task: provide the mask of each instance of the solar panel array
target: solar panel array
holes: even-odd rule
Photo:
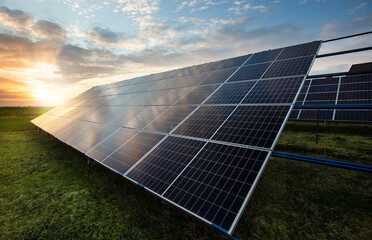
[[[227,233],[232,233],[254,189],[288,117],[296,98],[320,46],[320,41],[251,54],[243,56],[132,79],[107,85],[94,87],[63,105],[31,121],[37,126],[107,167],[143,187],[157,196]]]
[[[325,105],[332,104],[330,105],[344,104],[372,104],[372,74],[362,74],[358,75],[354,75],[337,77],[313,79],[306,80],[301,90],[301,92],[297,100],[296,104],[301,105]],[[319,112],[319,119],[322,120],[350,121],[367,122],[372,122],[372,109],[321,109]],[[311,109],[303,109],[299,110],[293,110],[290,116],[291,119],[313,120],[317,119],[317,110]]]

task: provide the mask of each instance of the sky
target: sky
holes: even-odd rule
[[[220,0],[193,0],[189,1],[177,0],[108,0],[104,1],[86,0],[0,0],[0,106],[55,106],[85,91],[91,87],[149,74],[242,55],[255,52],[317,40],[323,40],[372,30],[372,3],[366,0],[240,0],[236,1]],[[311,74],[347,71],[352,63],[372,62],[372,50],[363,53],[343,55],[339,57],[322,58],[315,61]],[[371,46],[372,39],[371,35],[323,44],[320,53],[331,52],[361,47]]]

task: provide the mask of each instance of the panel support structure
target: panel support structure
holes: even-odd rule
[[[359,164],[345,162],[339,161],[331,160],[320,158],[305,156],[299,155],[280,152],[273,152],[272,155],[274,157],[278,157],[287,158],[287,159],[300,161],[318,164],[334,167],[344,168],[344,169],[360,171],[372,173],[372,166]]]

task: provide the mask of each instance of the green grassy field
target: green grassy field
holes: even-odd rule
[[[226,239],[206,225],[170,205],[157,206],[154,196],[97,164],[92,167],[87,166],[85,156],[44,133],[36,133],[29,120],[47,110],[47,108],[0,108],[0,239],[206,239]],[[370,174],[277,158],[271,158],[259,183],[239,223],[234,236],[242,239],[372,239],[372,175]],[[321,124],[319,142],[317,146],[314,141],[315,122],[289,122],[275,150],[286,152],[372,165],[372,124],[328,123],[325,128]]]

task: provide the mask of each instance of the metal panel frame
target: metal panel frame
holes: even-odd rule
[[[201,104],[188,104],[197,107],[192,111],[175,126],[169,133],[165,133],[148,130],[144,128],[140,129],[126,127],[123,125],[119,126],[114,124],[108,124],[119,128],[96,144],[84,153],[89,157],[89,152],[121,129],[133,129],[139,131],[108,155],[101,161],[95,160],[104,166],[142,187],[152,193],[156,196],[168,202],[195,217],[221,230],[225,230],[226,234],[231,235],[235,229],[258,182],[267,164],[273,150],[281,134],[304,84],[306,78],[323,42],[319,41],[319,45],[316,54],[284,59],[279,61],[313,56],[313,58],[306,74],[296,76],[303,77],[302,82],[292,102],[284,104],[273,103],[265,104],[242,104],[243,101],[259,82],[272,79],[279,79],[281,78],[296,77],[291,75],[279,77],[275,77],[262,79],[266,73],[275,62],[279,62],[278,58],[285,48],[281,48],[279,53],[264,72],[259,79],[251,79],[245,81],[256,81],[252,87],[245,95],[238,104],[204,104],[225,84],[227,84],[231,77],[245,65],[255,54],[246,55],[247,59],[233,72],[212,92],[204,100]],[[215,224],[168,199],[164,195],[201,152],[208,143],[214,143],[238,147],[261,151],[267,154],[258,173],[251,186],[229,229],[227,230],[215,225]],[[168,187],[161,194],[157,193],[128,177],[128,174],[162,143],[170,136],[192,139],[201,141],[205,143],[181,171]],[[289,106],[289,109],[270,148],[266,148],[215,140],[212,139],[231,116],[241,106]],[[195,137],[183,136],[173,133],[202,106],[222,106],[236,106],[233,110],[218,128],[217,128],[209,139],[203,139]],[[158,142],[139,159],[124,173],[120,173],[104,163],[105,160],[133,138],[142,132],[155,133],[164,137]],[[147,106],[142,112],[152,106],[176,106],[177,102],[171,105],[140,105]],[[224,63],[222,60],[220,66],[206,75],[205,79],[219,69]],[[196,87],[204,85],[200,83],[190,88],[189,92]],[[138,83],[130,83],[119,87],[125,87]],[[162,81],[150,78],[152,80],[142,82]],[[103,90],[97,89],[100,91],[110,89],[106,85]],[[146,89],[140,92],[153,92]],[[154,119],[156,119],[166,112],[165,111]],[[134,104],[124,106],[138,106]],[[92,121],[77,120],[79,121],[90,122]],[[175,71],[170,71],[169,76]],[[91,122],[96,124],[103,124],[96,122]],[[52,114],[46,114],[50,116],[55,116]],[[179,106],[188,106],[187,105],[177,105]],[[58,115],[57,118],[63,117]]]

